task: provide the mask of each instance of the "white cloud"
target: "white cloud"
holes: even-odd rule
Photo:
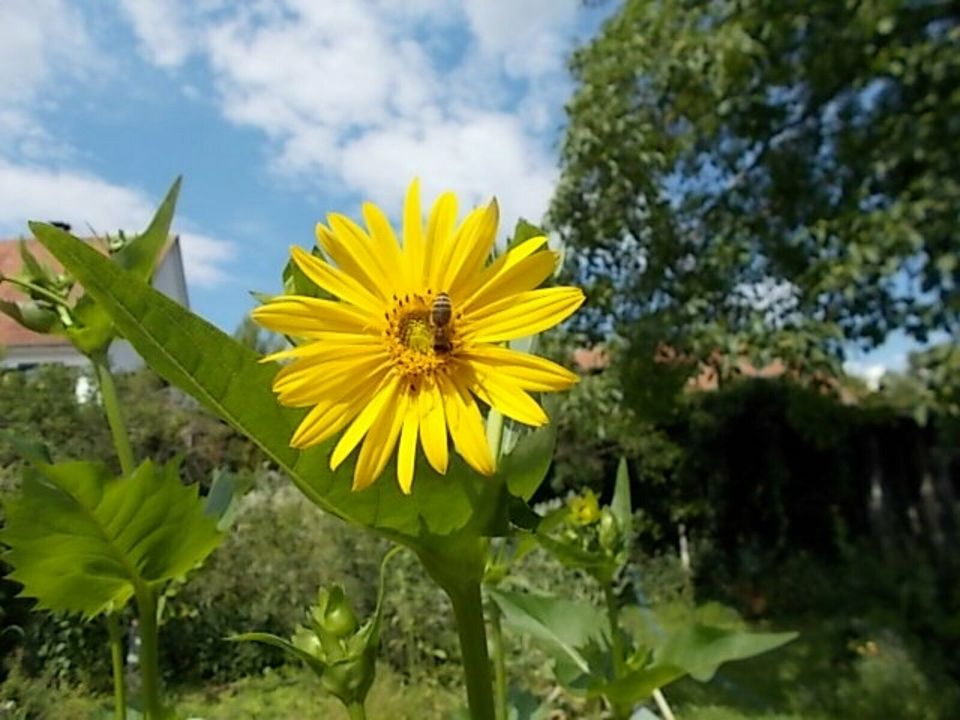
[[[464,12],[485,56],[500,57],[508,74],[517,77],[535,77],[553,73],[563,68],[563,59],[568,49],[567,34],[575,19],[578,5],[577,0],[527,0],[521,3],[514,0],[463,0]]]
[[[141,45],[142,50],[150,61],[159,67],[172,68],[182,64],[189,54],[194,43],[191,25],[185,22],[184,9],[179,3],[168,0],[121,0],[121,5],[132,25]]]
[[[224,116],[234,123],[259,129],[270,139],[270,169],[315,188],[343,187],[395,209],[410,178],[419,174],[427,191],[451,188],[471,204],[498,194],[508,227],[519,214],[538,221],[546,209],[555,178],[554,146],[562,103],[569,89],[564,62],[580,6],[576,0],[356,0],[349,2],[316,2],[312,0],[262,0],[256,3],[200,6],[188,2],[126,2],[147,60],[168,68],[193,52],[205,60],[212,73],[214,95]],[[168,38],[176,33],[182,44]]]
[[[878,389],[882,378],[887,372],[888,368],[883,363],[870,363],[858,361],[846,361],[843,365],[844,371],[850,375],[863,379],[867,386],[874,391]]]
[[[349,187],[382,204],[392,215],[397,216],[408,181],[415,176],[421,177],[425,202],[444,190],[455,189],[464,205],[472,206],[488,200],[495,193],[500,200],[503,232],[509,232],[520,215],[537,221],[545,210],[553,187],[554,168],[538,154],[529,152],[528,140],[518,119],[502,113],[484,113],[459,121],[445,121],[424,125],[400,125],[368,133],[344,145],[338,173]]]
[[[16,153],[20,157],[38,158],[56,155],[64,151],[63,144],[56,141],[39,126],[34,116],[38,108],[57,108],[70,93],[63,91],[76,81],[88,81],[95,71],[103,70],[103,63],[88,33],[83,14],[74,5],[63,0],[4,0],[0,5],[0,156]]]
[[[58,221],[67,222],[81,235],[91,229],[99,234],[118,230],[139,231],[149,223],[155,209],[155,200],[137,191],[110,183],[98,177],[78,172],[17,165],[0,161],[0,232],[7,236],[29,235],[27,220]],[[186,275],[189,282],[204,286],[214,285],[225,278],[223,266],[232,259],[233,249],[230,243],[200,233],[182,232],[181,237]]]

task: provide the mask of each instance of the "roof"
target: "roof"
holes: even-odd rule
[[[71,345],[65,336],[52,334],[48,335],[36,333],[25,328],[4,314],[0,313],[0,346],[11,347]],[[0,275],[15,276],[20,272],[22,262],[20,254],[20,240],[0,241]],[[25,240],[28,248],[41,263],[57,269],[61,266],[37,240]],[[25,299],[24,294],[13,284],[6,282],[0,282],[0,299],[10,301],[21,301]]]
[[[4,314],[0,312],[0,347],[12,348],[19,347],[54,347],[58,346],[73,347],[65,336],[57,334],[41,334],[28,330]],[[0,275],[15,276],[20,272],[22,264],[20,252],[20,238],[11,240],[0,240]],[[58,271],[62,269],[62,265],[35,239],[25,239],[26,245],[39,262]],[[21,301],[25,299],[24,294],[13,284],[6,282],[0,282],[0,299],[10,301]],[[167,242],[160,256],[160,262],[169,251],[176,240],[175,236]],[[102,251],[102,245],[93,245]]]

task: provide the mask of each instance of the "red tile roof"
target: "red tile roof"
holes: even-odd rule
[[[8,347],[71,345],[64,336],[38,334],[24,328],[5,314],[0,313],[0,347]],[[13,276],[19,274],[22,263],[19,246],[20,240],[0,241],[0,275]],[[59,270],[60,265],[37,240],[26,240],[28,248],[41,263]],[[0,287],[0,299],[10,301],[21,301],[26,298],[17,287],[8,282],[1,282]]]
[[[0,348],[40,346],[70,346],[70,342],[64,336],[55,334],[39,334],[26,329],[4,314],[0,312]],[[15,240],[0,240],[0,275],[15,276],[19,274],[22,264],[20,253],[20,239]],[[27,247],[40,263],[59,271],[62,267],[36,239],[27,239]],[[0,287],[0,299],[11,301],[21,301],[26,298],[17,287],[7,282],[1,282]],[[161,258],[168,252],[173,243],[171,238],[162,251]],[[94,247],[103,252],[103,245],[95,242]]]

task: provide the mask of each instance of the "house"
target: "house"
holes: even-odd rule
[[[4,314],[0,313],[0,369],[26,369],[40,364],[51,363],[87,367],[89,360],[75,349],[65,336],[38,334],[26,329]],[[153,277],[153,287],[185,306],[189,306],[179,237],[172,237],[163,249],[160,261]],[[144,364],[127,341],[115,340],[109,352],[111,368],[120,372],[134,370]],[[21,269],[20,240],[0,240],[0,276],[16,276]],[[39,261],[54,269],[62,267],[37,240],[26,240],[28,248]],[[23,300],[23,296],[15,286],[7,281],[0,284],[0,300]]]

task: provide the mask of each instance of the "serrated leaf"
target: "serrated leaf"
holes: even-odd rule
[[[10,547],[4,558],[15,568],[9,577],[25,585],[22,594],[37,598],[40,607],[56,611],[80,612],[89,617],[108,610],[123,607],[138,587],[149,586],[186,573],[210,553],[222,539],[213,520],[205,516],[196,488],[182,485],[174,462],[160,468],[149,461],[142,464],[130,478],[116,477],[103,465],[86,462],[73,462],[54,465],[38,464],[26,471],[20,495],[6,505],[6,526],[0,533],[0,539]]]
[[[329,455],[336,440],[302,451],[289,447],[289,440],[306,411],[280,407],[270,387],[279,366],[261,363],[258,355],[206,321],[129,274],[80,241],[54,227],[41,223],[30,223],[34,234],[74,275],[98,304],[108,312],[119,330],[156,372],[194,397],[254,441],[290,476],[303,493],[320,507],[357,524],[375,528],[392,537],[410,542],[427,536],[446,535],[471,526],[475,531],[493,533],[506,526],[507,510],[505,468],[519,468],[538,455],[525,449],[527,443],[538,443],[543,438],[532,432],[517,442],[518,461],[509,454],[493,477],[481,477],[454,454],[446,476],[435,473],[425,461],[418,464],[414,493],[406,497],[397,487],[392,462],[378,481],[362,492],[351,491],[352,460],[342,464],[335,473],[329,469]]]

